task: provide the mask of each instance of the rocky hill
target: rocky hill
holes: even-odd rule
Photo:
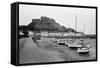
[[[62,26],[55,21],[55,20],[48,17],[42,17],[39,19],[32,19],[32,22],[30,24],[29,23],[27,27],[30,29],[38,30],[42,30],[55,31],[65,31],[69,32],[69,31],[73,32],[77,32],[75,30],[71,28],[67,28],[63,26]]]

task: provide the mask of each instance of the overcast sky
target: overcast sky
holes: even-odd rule
[[[81,8],[65,7],[61,7],[47,6],[31,5],[20,5],[19,10],[19,25],[28,25],[32,20],[33,19],[38,19],[42,16],[46,16],[54,19],[55,21],[56,19],[56,22],[63,26],[67,27],[68,28],[74,28],[75,30],[76,15],[77,17],[77,31],[79,31],[84,32],[84,26],[85,24],[85,33],[88,34],[95,34],[96,26],[96,17],[95,19],[96,15],[95,17],[96,13],[96,10],[94,9],[85,8]]]

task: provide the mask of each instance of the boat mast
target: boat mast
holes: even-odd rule
[[[85,23],[84,25],[84,34],[85,32]]]
[[[77,16],[76,14],[75,23],[75,32],[77,29]]]

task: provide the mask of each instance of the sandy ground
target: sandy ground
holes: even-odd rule
[[[96,43],[95,45],[95,40],[90,40],[92,41],[88,40],[85,41],[91,42],[90,43],[90,48],[91,50],[89,54],[81,55],[83,54],[78,54],[76,49],[71,49],[68,47],[63,45],[59,45],[55,42],[51,41],[47,38],[42,38],[41,40],[37,40],[36,42],[33,41],[31,37],[29,38],[24,38],[19,40],[19,51],[20,49],[19,54],[19,61],[20,65],[22,62],[22,64],[25,63],[35,63],[48,62],[52,62],[67,61],[71,61],[86,60],[91,60],[96,58],[96,51],[95,47]]]

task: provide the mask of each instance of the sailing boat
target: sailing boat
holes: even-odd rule
[[[84,54],[85,53],[86,54],[90,52],[90,45],[86,44],[84,39],[81,39],[80,42],[82,43],[79,43],[83,46],[79,48],[78,47],[77,52],[80,54]],[[85,23],[84,25],[84,34],[85,32]]]
[[[68,47],[71,48],[78,48],[83,47],[81,45],[76,42],[68,44]],[[77,16],[76,14],[75,21],[75,31],[77,31]],[[69,41],[72,42],[74,40],[72,39]],[[76,34],[75,35],[76,37]],[[76,39],[75,38],[75,40],[76,40]]]
[[[89,45],[87,44],[85,44],[85,40],[81,40],[81,45],[83,46],[79,48],[78,47],[77,52],[81,54],[85,53],[89,53],[90,51]]]

